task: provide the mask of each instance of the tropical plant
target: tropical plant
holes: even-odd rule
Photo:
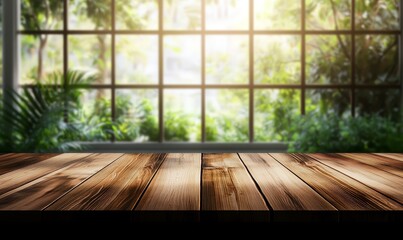
[[[88,76],[83,73],[75,72],[67,72],[66,77],[61,73],[55,73],[49,76],[46,83],[39,82],[30,88],[25,88],[20,91],[9,91],[9,99],[0,114],[0,129],[6,130],[0,132],[0,152],[62,152],[80,149],[80,145],[73,142],[82,138],[83,123],[76,121],[80,107],[80,99],[82,91],[75,87],[75,85],[84,85],[94,80],[94,76]]]
[[[396,122],[384,117],[377,115],[357,117],[356,118],[336,115],[327,115],[309,114],[301,119],[293,128],[295,132],[294,138],[289,147],[289,152],[403,152],[403,127],[402,123]]]

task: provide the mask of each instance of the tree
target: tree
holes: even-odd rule
[[[60,22],[62,18],[63,6],[63,2],[59,0],[21,0],[21,25],[24,30],[30,30],[37,31],[55,29]],[[34,37],[39,40],[38,55],[38,65],[36,75],[36,79],[43,79],[43,53],[48,41],[48,34],[39,34]]]

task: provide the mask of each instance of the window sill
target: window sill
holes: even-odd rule
[[[120,152],[124,153],[129,152],[168,152],[173,153],[200,152],[205,153],[218,152],[222,153],[229,152],[287,152],[287,143],[139,143],[123,142],[119,143],[85,142],[80,144],[82,144],[84,148],[83,152],[98,152],[102,153],[109,152]]]

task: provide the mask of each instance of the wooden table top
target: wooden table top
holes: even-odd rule
[[[118,213],[130,220],[153,221],[157,219],[188,221],[220,220],[285,221],[315,220],[326,221],[351,221],[371,218],[389,221],[403,221],[403,154],[296,154],[274,153],[234,153],[212,154],[190,153],[148,154],[90,153],[40,154],[0,154],[0,221],[6,221],[11,212],[29,212],[36,215],[41,219],[56,218],[73,213],[84,215],[108,213]],[[103,210],[101,211],[76,211],[78,210]]]

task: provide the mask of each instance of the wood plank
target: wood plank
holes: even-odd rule
[[[0,175],[13,171],[20,169],[29,165],[34,164],[53,157],[57,156],[59,154],[48,153],[48,154],[26,153],[18,153],[16,154],[5,154],[1,156],[0,157]]]
[[[403,177],[403,161],[397,161],[393,159],[373,154],[366,154],[348,153],[339,154],[338,155],[351,159],[355,160],[367,165],[372,166],[379,169],[398,176]]]
[[[80,183],[123,155],[124,154],[94,154],[90,156],[72,164],[39,178],[0,196],[0,210],[42,210],[47,206]]]
[[[371,159],[365,155],[361,155],[364,157],[360,160],[362,161],[355,160],[357,156],[356,154],[352,155],[328,154],[307,154],[316,159],[320,162],[339,171],[340,172],[355,179],[376,190],[386,195],[403,204],[403,178],[389,173],[378,168],[367,164],[361,160]],[[350,156],[352,157],[345,157]],[[375,161],[374,159],[371,160]]]
[[[345,175],[323,164],[304,154],[294,154],[274,153],[270,155],[308,184],[339,210],[399,210],[403,209],[402,205],[352,178]]]
[[[47,208],[46,210],[132,210],[162,162],[167,154],[125,154],[117,160],[64,196]]]
[[[0,176],[0,195],[19,187],[27,183],[45,175],[65,167],[75,162],[80,161],[84,158],[92,155],[88,153],[67,153],[65,154],[61,154],[43,161],[30,165],[21,168],[16,171],[6,173]]]
[[[169,154],[152,181],[140,201],[135,210],[156,210],[161,211],[172,210],[191,211],[200,210],[200,186],[201,164],[201,154],[197,153],[179,154]]]
[[[269,211],[264,200],[237,154],[233,153],[229,153],[227,154],[203,154],[202,196],[202,210],[209,211],[248,210]]]
[[[265,153],[254,153],[252,154],[239,154],[242,160],[262,191],[262,192],[272,208],[276,210],[336,210],[333,206],[320,195],[300,179],[269,155]]]
[[[395,153],[386,153],[388,154],[382,153],[375,153],[375,155],[377,155],[385,157],[396,160],[401,161],[403,162],[403,154]]]

